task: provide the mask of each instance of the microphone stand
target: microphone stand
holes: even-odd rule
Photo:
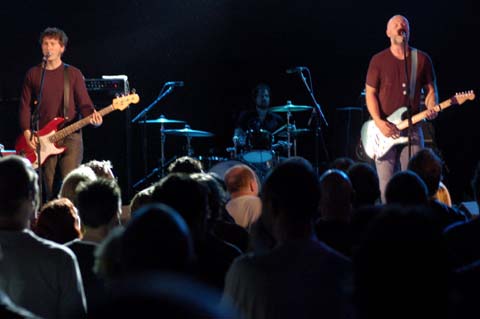
[[[43,170],[41,166],[42,161],[41,156],[41,144],[39,136],[37,135],[40,129],[40,108],[42,103],[42,99],[44,83],[46,71],[47,57],[44,57],[42,63],[41,79],[40,83],[39,92],[37,98],[37,103],[35,108],[31,117],[31,121],[30,126],[32,129],[30,137],[30,142],[37,137],[36,150],[35,149],[37,159],[38,167],[39,191],[39,197],[42,202],[48,201],[48,198],[43,198],[44,194],[43,185]],[[45,194],[49,196],[52,194]]]
[[[408,159],[410,159],[412,155],[412,125],[413,127],[412,118],[412,103],[413,97],[411,100],[410,96],[411,92],[410,91],[410,82],[408,70],[407,51],[407,39],[406,34],[404,37],[403,35],[404,61],[406,85],[404,92],[406,96],[406,101],[408,121],[407,129],[408,149]]]
[[[133,119],[130,123],[134,123],[143,117],[142,136],[143,134],[143,150],[144,170],[144,174],[147,174],[148,169],[147,160],[147,135],[146,131],[147,119],[147,114],[150,110],[154,106],[162,99],[173,91],[173,86],[169,86],[165,91],[165,84],[160,93],[156,99]],[[162,135],[161,141],[162,157],[162,162],[164,161],[163,148],[164,139]],[[161,164],[162,176],[163,174],[163,167],[164,163]],[[134,186],[139,184],[138,181]]]
[[[308,124],[310,126],[312,119],[315,119],[315,165],[316,173],[319,174],[319,143],[321,142],[324,153],[326,157],[327,163],[329,160],[329,155],[325,143],[324,139],[321,133],[321,124],[319,120],[321,118],[326,127],[328,127],[328,123],[322,111],[320,106],[316,100],[312,90],[311,85],[309,86],[304,75],[300,70],[299,75],[301,78],[303,83],[307,89],[311,97],[315,107],[312,111]],[[309,72],[310,77],[310,72],[307,67],[307,72]]]

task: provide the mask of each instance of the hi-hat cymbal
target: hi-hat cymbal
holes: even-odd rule
[[[305,134],[311,131],[309,130],[311,129],[303,128],[297,128],[299,129],[294,129],[290,130],[290,133],[291,137],[294,137]],[[277,134],[278,137],[287,138],[287,131],[285,130]]]
[[[273,112],[293,112],[306,111],[312,109],[312,107],[311,106],[299,105],[295,105],[290,102],[292,101],[287,101],[287,104],[270,108],[270,111]]]
[[[214,136],[214,134],[206,131],[195,130],[191,129],[187,124],[184,129],[170,129],[164,130],[165,134],[181,136],[194,137],[209,137]]]
[[[139,123],[157,124],[161,124],[178,123],[185,123],[185,121],[179,120],[168,119],[163,115],[162,114],[159,118],[145,121],[139,121]]]

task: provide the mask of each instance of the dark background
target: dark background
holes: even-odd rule
[[[286,74],[285,70],[294,66],[307,66],[311,71],[315,97],[321,106],[330,126],[321,128],[328,150],[329,159],[322,153],[321,162],[343,155],[356,156],[354,149],[361,123],[366,119],[366,110],[347,112],[338,109],[347,106],[362,106],[361,93],[370,56],[389,45],[385,34],[386,22],[394,14],[402,14],[409,18],[411,26],[411,45],[429,53],[434,63],[441,102],[457,92],[473,89],[478,93],[478,55],[476,51],[480,20],[473,1],[457,1],[453,4],[414,1],[392,2],[341,1],[181,0],[155,1],[73,1],[20,1],[3,3],[0,12],[3,39],[0,54],[2,65],[0,79],[0,143],[12,150],[18,132],[17,117],[18,98],[25,71],[42,58],[37,37],[45,27],[56,26],[65,30],[70,39],[64,58],[66,62],[80,68],[86,78],[99,78],[103,75],[126,74],[131,88],[136,88],[141,99],[140,104],[130,106],[130,115],[126,112],[113,113],[104,119],[104,125],[96,129],[89,127],[84,129],[85,159],[111,159],[125,189],[127,121],[153,102],[166,81],[184,81],[186,86],[176,89],[151,109],[149,119],[163,114],[168,118],[184,120],[194,129],[212,132],[215,137],[192,139],[195,155],[227,157],[226,147],[230,146],[235,118],[240,110],[253,107],[249,92],[259,82],[268,82],[272,88],[272,106],[285,104],[288,99],[299,105],[314,105],[299,76]],[[477,100],[444,111],[433,124],[435,134],[434,145],[446,163],[445,177],[455,202],[471,199],[470,180],[479,156],[477,149],[479,134],[477,119],[480,113]],[[146,149],[142,147],[144,141],[139,124],[132,124],[129,136],[131,140],[131,184],[139,181],[158,165],[160,154],[159,126],[151,125],[146,128]],[[184,152],[184,138],[168,136],[165,148],[167,159]],[[313,160],[313,137],[305,136],[299,143],[299,154]],[[306,113],[293,113],[297,127],[306,127],[310,115]],[[109,104],[109,97],[93,99],[99,109]],[[352,121],[349,128],[345,123],[349,115]],[[166,128],[177,128],[182,126],[170,125]]]

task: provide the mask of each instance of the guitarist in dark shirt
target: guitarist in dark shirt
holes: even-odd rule
[[[400,130],[391,122],[385,119],[399,108],[406,105],[411,105],[412,114],[419,112],[420,95],[421,89],[425,89],[425,104],[428,110],[427,119],[434,119],[438,113],[433,109],[437,103],[437,92],[435,74],[430,57],[425,53],[411,48],[408,44],[410,33],[409,21],[402,15],[394,15],[387,23],[386,34],[390,40],[390,47],[374,55],[370,61],[366,79],[366,101],[368,110],[375,124],[384,136],[394,138],[400,137]],[[379,177],[382,200],[384,202],[384,193],[386,185],[394,173],[399,169],[406,169],[408,162],[408,147],[401,145],[390,149],[381,159],[374,159]],[[412,130],[411,140],[412,148],[412,155],[424,146],[422,129],[418,126]],[[405,54],[407,58],[408,77],[412,75],[411,68],[413,51],[416,51],[417,60],[416,77],[407,81],[405,77]],[[407,87],[408,83],[416,83],[411,93],[412,98],[409,97]]]
[[[83,76],[80,70],[70,65],[65,64],[62,60],[62,56],[66,48],[68,38],[63,30],[49,27],[40,34],[40,43],[44,62],[29,69],[24,80],[21,96],[19,115],[20,128],[23,132],[23,136],[28,147],[35,150],[38,142],[38,138],[33,131],[32,115],[35,108],[39,106],[39,129],[44,128],[54,117],[63,117],[67,123],[74,121],[80,116],[85,117],[92,114],[90,121],[94,126],[100,126],[103,121],[101,114],[96,112],[91,99],[88,94]],[[64,152],[58,155],[52,155],[45,159],[42,158],[45,193],[47,199],[55,196],[54,189],[54,179],[57,166],[59,167],[62,178],[81,163],[83,156],[83,144],[81,131],[77,131],[61,140],[58,145],[67,148]],[[40,92],[43,63],[45,66],[45,75],[40,105],[34,103]],[[68,92],[68,96],[65,97],[68,102],[64,102],[64,92]],[[64,80],[66,73],[68,80]]]

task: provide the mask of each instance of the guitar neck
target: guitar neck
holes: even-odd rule
[[[92,115],[90,115],[86,117],[60,130],[54,134],[48,139],[53,143],[57,142],[62,139],[76,131],[84,127],[89,124],[90,124],[90,120],[92,117]],[[106,107],[97,112],[104,116],[110,113],[116,109],[112,106],[114,105],[110,105]]]
[[[435,111],[439,112],[455,104],[456,104],[455,98],[453,97],[449,99],[442,102],[434,107]],[[428,110],[423,111],[416,114],[411,117],[412,121],[412,125],[414,125],[424,120],[427,116]],[[408,119],[405,119],[396,125],[399,130],[403,130],[407,128],[408,126]]]

